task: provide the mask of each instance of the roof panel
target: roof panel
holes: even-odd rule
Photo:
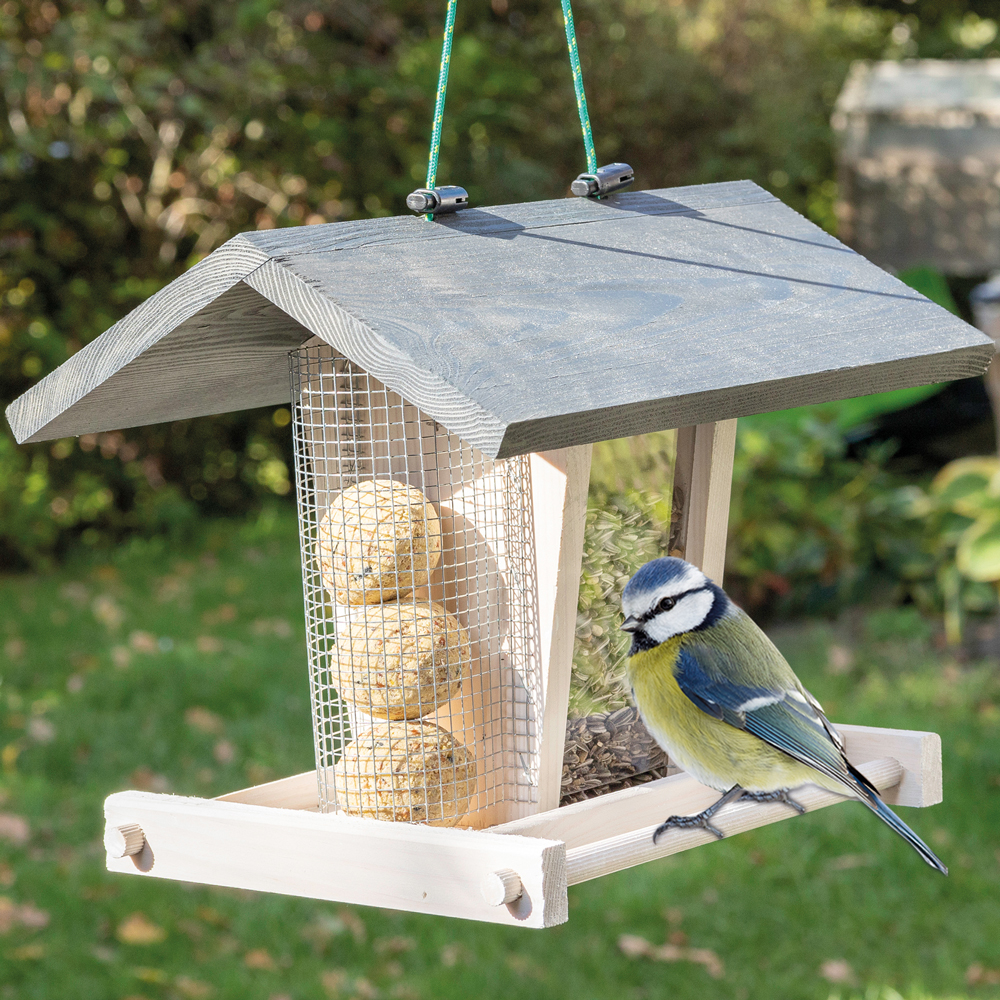
[[[246,234],[241,245],[253,248],[238,278],[277,307],[268,341],[275,359],[310,333],[320,337],[491,456],[536,450],[981,373],[992,355],[992,341],[833,239],[751,182],[620,194],[605,201],[566,200],[465,211],[436,224],[405,217]],[[252,342],[250,317],[227,325],[230,350],[208,352],[194,336],[183,340],[184,364],[162,372],[114,367],[121,354],[119,327],[126,326],[142,307],[92,344],[87,371],[73,358],[10,407],[9,418],[20,440],[78,432],[78,415],[58,406],[72,383],[77,411],[98,388],[112,427],[171,418],[161,405],[145,420],[142,382],[172,383],[189,416],[202,397],[205,413],[251,405],[253,382],[265,380],[266,358],[224,396],[191,387],[199,365],[211,370],[208,382],[226,380]],[[189,272],[166,289],[179,304],[197,291]],[[271,371],[268,393],[275,394],[279,376]]]

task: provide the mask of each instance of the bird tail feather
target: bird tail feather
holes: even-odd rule
[[[911,845],[927,864],[944,874],[948,875],[948,869],[943,863],[913,830],[904,822],[883,802],[875,788],[867,778],[848,763],[848,768],[857,789],[861,794],[861,800],[869,808],[888,826]]]

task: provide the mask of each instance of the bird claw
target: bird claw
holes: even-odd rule
[[[707,816],[705,812],[690,816],[671,816],[656,829],[653,836],[654,845],[658,842],[659,837],[669,829],[676,828],[684,829],[699,828],[711,833],[719,839],[723,839],[725,834],[710,822],[710,817],[714,812],[714,808]]]
[[[753,792],[743,791],[742,798],[749,799],[757,802],[764,803],[779,802],[787,805],[794,809],[800,815],[805,814],[806,808],[792,798],[788,789],[780,789],[769,792]]]

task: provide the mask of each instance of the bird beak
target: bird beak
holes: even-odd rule
[[[633,633],[639,629],[641,623],[640,623],[639,619],[634,616],[628,616],[620,627],[621,630],[629,633]]]

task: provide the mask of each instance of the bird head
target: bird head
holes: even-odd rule
[[[663,557],[648,562],[638,570],[625,587],[622,596],[622,608],[626,617],[621,629],[632,634],[633,640],[630,655],[653,648],[671,638],[680,634],[708,628],[728,611],[730,603],[724,592],[692,564],[676,557]]]

